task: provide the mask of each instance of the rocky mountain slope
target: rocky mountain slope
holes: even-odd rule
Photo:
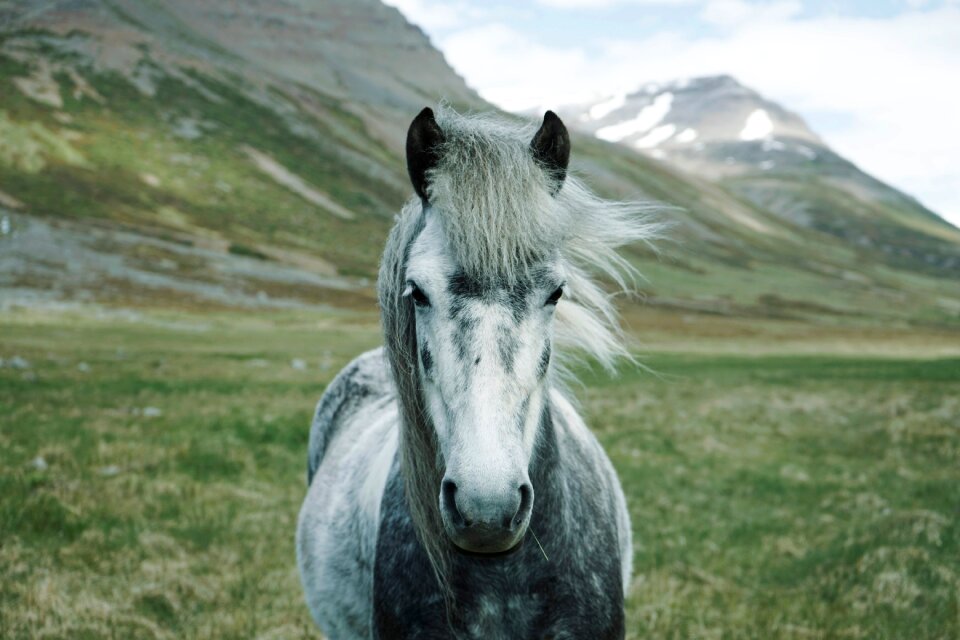
[[[63,219],[96,222],[106,234],[140,233],[150,238],[139,251],[154,255],[162,278],[207,279],[241,297],[261,292],[258,283],[229,277],[209,263],[209,250],[234,261],[271,260],[325,275],[370,277],[392,215],[409,191],[400,152],[410,114],[443,96],[464,108],[485,106],[455,75],[419,29],[407,23],[396,10],[372,0],[253,2],[102,0],[17,1],[0,3],[0,206],[32,216],[4,217],[11,235],[27,227],[43,227],[6,247],[2,275],[5,286],[46,290],[50,285],[64,294],[90,286],[88,281],[73,281],[70,270],[53,279],[27,241],[65,228]],[[264,283],[267,299],[328,297],[304,288],[301,278],[286,283]],[[142,295],[142,284],[124,284],[111,269],[112,299]],[[127,242],[100,243],[104,260]],[[186,260],[183,246],[198,250]],[[97,273],[102,259],[89,265]]]
[[[445,100],[462,109],[489,109],[446,64],[423,33],[394,10],[374,0],[230,0],[7,0],[0,3],[0,293],[5,303],[78,298],[113,303],[279,306],[317,303],[373,307],[371,289],[380,250],[394,214],[410,192],[403,160],[403,140],[409,120],[423,105]],[[637,246],[630,256],[646,275],[646,304],[695,313],[775,316],[819,322],[916,322],[952,325],[960,323],[960,280],[956,261],[960,236],[908,198],[869,178],[830,152],[796,117],[766,102],[761,108],[721,78],[714,91],[731,95],[729,106],[715,112],[683,106],[682,88],[672,87],[668,113],[663,89],[652,90],[598,110],[587,121],[568,113],[568,124],[588,129],[574,138],[574,169],[606,196],[647,198],[668,205],[661,214],[675,223],[659,255]],[[646,131],[636,130],[613,143],[591,133],[647,114],[652,106],[664,115]],[[635,152],[636,144],[667,123],[677,129],[648,151],[662,151],[662,159]],[[752,113],[763,107],[775,129],[761,136],[768,125]],[[740,140],[742,129],[754,130],[755,139]]]

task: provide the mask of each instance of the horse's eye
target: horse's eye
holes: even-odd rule
[[[419,307],[430,307],[430,302],[429,298],[425,295],[421,289],[415,285],[412,286],[411,295],[415,305]]]
[[[556,305],[563,294],[563,290],[562,287],[558,287],[548,298],[545,305]]]

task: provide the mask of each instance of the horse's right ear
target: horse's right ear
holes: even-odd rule
[[[427,200],[427,180],[426,175],[429,170],[435,167],[439,159],[439,149],[444,140],[443,132],[437,124],[432,109],[426,106],[412,122],[408,131],[406,146],[407,168],[413,186],[417,194],[425,201]]]

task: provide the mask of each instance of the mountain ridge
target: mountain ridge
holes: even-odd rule
[[[960,256],[954,246],[960,239],[960,231],[916,200],[860,170],[856,165],[839,155],[798,115],[745,86],[728,74],[642,85],[638,90],[582,105],[565,107],[561,111],[574,127],[589,134],[626,147],[722,185],[742,197],[794,223],[839,237],[848,242],[868,243],[895,260],[903,257],[904,226],[908,228],[906,242],[923,247],[902,261],[904,267],[909,260],[949,271],[960,268]],[[850,215],[857,215],[856,203],[840,206],[839,200],[858,200],[868,212],[851,228]],[[813,183],[809,194],[795,193],[798,183]]]

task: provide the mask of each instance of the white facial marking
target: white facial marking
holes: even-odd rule
[[[438,218],[428,213],[425,227],[411,247],[407,271],[408,286],[405,294],[415,306],[418,354],[426,404],[435,427],[448,478],[457,485],[457,500],[482,505],[519,496],[523,485],[530,486],[529,469],[543,408],[546,365],[543,357],[549,354],[555,305],[547,301],[564,278],[559,256],[551,263],[537,265],[535,273],[516,284],[480,283],[463,273],[451,251]],[[524,523],[517,539],[526,531]]]

